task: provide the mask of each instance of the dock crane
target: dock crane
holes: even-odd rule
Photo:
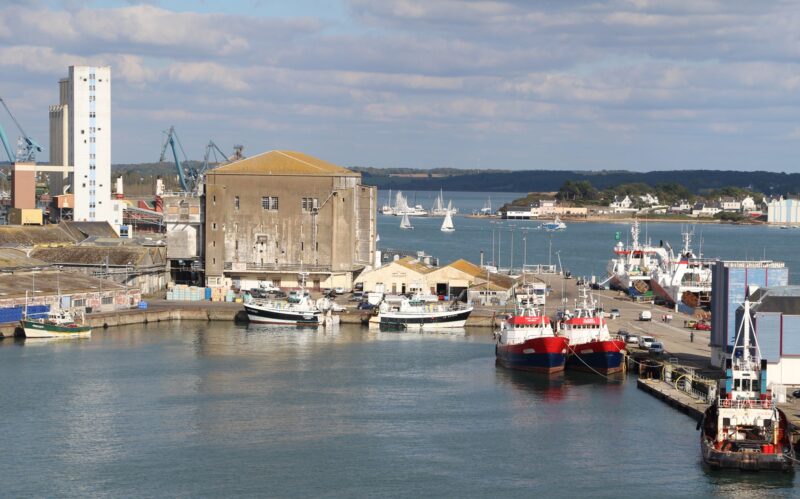
[[[159,162],[165,162],[167,151],[167,147],[170,147],[181,187],[184,192],[193,192],[195,188],[195,182],[192,176],[193,169],[185,170],[178,155],[176,145],[180,148],[185,163],[188,162],[185,152],[176,131],[174,126],[171,126],[168,131],[165,131],[166,137],[163,143]]]
[[[204,174],[208,170],[210,165],[209,160],[213,154],[214,159],[213,164],[219,164],[223,161],[227,162],[231,160],[211,139],[206,147],[203,166],[200,174]],[[221,162],[217,152],[223,159]]]
[[[164,162],[167,156],[167,148],[170,148],[175,166],[177,170],[180,184],[183,191],[189,193],[197,192],[200,190],[204,175],[211,165],[229,161],[230,159],[211,139],[205,149],[203,165],[200,169],[189,166],[185,152],[176,131],[174,126],[171,126],[169,130],[164,132],[166,137],[162,147],[160,162]],[[183,157],[183,163],[181,162],[178,153],[179,148]]]
[[[0,103],[12,120],[20,132],[21,136],[18,142],[16,155],[14,153],[3,128],[0,125],[0,140],[11,163],[18,161],[23,162],[31,162],[35,161],[35,156],[36,152],[42,152],[43,148],[32,138],[25,132],[4,101],[0,96]]]

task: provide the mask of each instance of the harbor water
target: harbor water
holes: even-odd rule
[[[505,202],[525,195],[517,193],[444,193],[444,198],[460,210],[454,219],[455,233],[440,232],[442,217],[411,217],[414,231],[399,229],[400,217],[385,215],[378,215],[379,248],[422,250],[446,263],[462,257],[478,264],[482,250],[485,263],[495,262],[496,266],[503,268],[513,267],[519,269],[524,264],[547,264],[558,265],[559,257],[564,268],[577,276],[595,276],[601,281],[606,274],[606,267],[619,233],[620,241],[626,244],[630,239],[630,222],[574,222],[567,220],[567,230],[552,232],[537,229],[541,220],[507,220],[487,218],[474,218],[463,216],[481,208],[490,196],[493,207],[498,208]],[[800,253],[796,250],[800,242],[800,229],[781,230],[778,226],[674,222],[652,222],[642,218],[640,222],[640,242],[649,241],[652,245],[670,244],[676,253],[682,248],[681,231],[686,230],[693,232],[693,249],[704,257],[731,260],[759,260],[766,259],[784,261],[790,269],[790,283],[800,282]],[[412,191],[408,194],[410,204],[414,197],[424,207],[431,208],[427,197],[434,198],[439,192]],[[381,192],[381,202],[387,201],[388,193]]]
[[[3,497],[312,497],[534,497],[618,497],[632,495],[654,497],[794,497],[795,475],[720,473],[702,467],[695,421],[636,388],[634,377],[566,373],[549,378],[496,368],[491,332],[484,329],[451,333],[379,333],[351,324],[320,330],[185,321],[95,330],[90,340],[0,340],[0,413],[5,429],[0,455],[0,483]],[[539,223],[455,217],[455,233],[440,232],[441,219],[413,218],[414,231],[401,231],[397,217],[379,215],[380,247],[425,251],[447,262],[461,257],[477,262],[481,249],[491,261],[492,245],[500,267],[525,263],[558,262],[577,275],[603,275],[618,231],[624,243],[629,225],[613,223],[570,223],[566,231],[550,234],[533,229]],[[800,230],[724,225],[697,225],[694,234],[705,255],[733,259],[785,259],[795,281],[800,263],[794,249]],[[667,240],[678,247],[682,224],[653,223],[641,231],[654,241]],[[483,207],[487,194],[444,194],[464,213]],[[492,203],[513,199],[515,194],[496,195]]]
[[[486,330],[450,334],[380,333],[345,325],[331,331],[231,325],[224,323],[175,322],[95,331],[91,339],[66,341],[3,340],[0,344],[0,411],[5,429],[0,464],[4,497],[183,497],[216,496],[303,497],[530,497],[538,494],[559,497],[619,497],[634,494],[652,497],[793,496],[794,475],[712,473],[702,467],[694,421],[637,389],[633,378],[566,374],[551,379],[495,368],[492,339]]]

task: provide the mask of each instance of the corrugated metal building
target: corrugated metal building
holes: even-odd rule
[[[355,274],[374,263],[376,246],[376,188],[361,184],[361,174],[302,153],[287,151],[269,151],[249,158],[238,160],[208,172],[206,178],[205,224],[205,265],[206,281],[209,286],[234,285],[240,280],[270,280],[280,287],[296,287],[299,272],[309,273],[307,285],[314,288],[341,286],[350,290]]]
[[[711,355],[711,364],[716,367],[723,367],[727,358],[731,353],[737,330],[736,314],[739,307],[746,297],[757,288],[779,286],[787,286],[789,282],[789,270],[783,262],[765,261],[720,261],[713,265],[712,288],[712,306]]]
[[[756,335],[762,356],[767,362],[767,378],[769,382],[785,385],[800,385],[800,286],[781,286],[756,290],[751,296],[751,301],[756,302],[751,308]],[[737,331],[740,326],[743,314],[740,309],[737,314]]]

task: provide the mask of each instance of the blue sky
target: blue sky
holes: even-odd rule
[[[156,161],[160,151],[161,131],[175,125],[190,158],[200,158],[209,138],[226,150],[243,143],[247,155],[274,149],[299,150],[345,166],[537,169],[618,169],[641,170],[701,168],[796,172],[800,138],[800,3],[787,1],[637,0],[590,1],[442,0],[149,1],[28,1],[0,1],[0,93],[29,133],[41,143],[48,144],[47,106],[57,102],[57,82],[71,64],[111,64],[113,77],[112,156],[115,163]],[[17,134],[5,115],[0,122],[12,136]]]

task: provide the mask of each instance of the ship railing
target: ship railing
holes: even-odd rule
[[[730,399],[719,397],[718,400],[718,406],[723,408],[746,409],[751,409],[755,408],[762,409],[772,409],[775,407],[775,403],[774,399]]]

